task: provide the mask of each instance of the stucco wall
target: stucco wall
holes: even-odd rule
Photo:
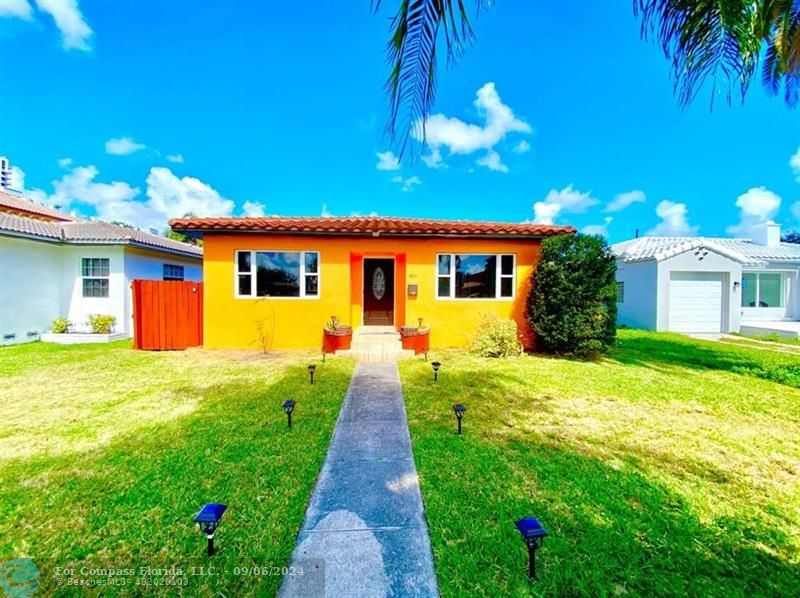
[[[0,344],[11,344],[35,340],[39,337],[28,333],[41,333],[50,329],[52,321],[61,314],[60,246],[53,244],[0,236]],[[14,338],[5,339],[4,336],[14,334]]]
[[[657,263],[653,261],[626,263],[621,260],[617,260],[617,268],[616,281],[624,283],[624,301],[618,303],[618,324],[636,328],[652,330],[656,329],[657,323],[657,286],[658,282],[657,271]]]
[[[205,236],[204,287],[204,338],[206,347],[256,348],[257,322],[274,317],[276,324],[274,347],[321,347],[322,328],[331,315],[336,315],[344,322],[360,327],[362,314],[362,283],[361,258],[366,257],[396,257],[395,285],[396,291],[395,325],[416,325],[420,316],[431,329],[431,346],[464,346],[476,328],[482,313],[489,313],[515,319],[530,345],[531,336],[524,314],[532,270],[539,254],[539,241],[509,241],[446,239],[410,239],[306,237],[270,235],[225,235],[209,234]],[[265,250],[316,251],[320,252],[320,296],[316,298],[235,298],[235,250]],[[512,253],[517,255],[515,298],[511,299],[457,300],[436,298],[436,253]],[[418,296],[408,297],[408,285],[418,285]]]
[[[115,332],[128,331],[125,309],[125,305],[127,293],[125,285],[124,266],[124,250],[122,246],[85,245],[87,246],[65,245],[61,248],[62,311],[73,324],[74,331],[90,331],[87,319],[90,314],[114,315],[116,319]],[[83,258],[109,258],[109,297],[83,297],[83,287],[81,272],[81,263]]]

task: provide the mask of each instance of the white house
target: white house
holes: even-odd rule
[[[50,329],[53,320],[63,316],[72,322],[76,331],[88,330],[87,319],[90,314],[110,314],[116,317],[115,332],[132,333],[132,308],[131,283],[133,279],[180,280],[200,281],[202,277],[202,248],[125,227],[98,221],[79,220],[61,212],[19,197],[0,192],[0,344],[14,344],[38,339],[40,334]]]
[[[800,296],[798,289],[800,266],[800,245],[781,242],[780,226],[772,221],[758,226],[751,239],[691,237],[642,237],[613,245],[611,249],[617,257],[618,309],[618,324],[653,330],[702,333],[737,332],[762,333],[774,332],[787,336],[799,336],[800,330]]]

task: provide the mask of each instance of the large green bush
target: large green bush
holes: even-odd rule
[[[533,274],[532,290],[528,300],[528,319],[536,335],[536,348],[546,352],[564,354],[588,355],[605,351],[614,343],[616,332],[616,262],[603,237],[577,234],[552,237],[543,241],[539,264]]]

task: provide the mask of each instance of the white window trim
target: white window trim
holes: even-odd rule
[[[317,250],[269,249],[242,249],[234,251],[234,296],[238,299],[261,300],[265,299],[276,300],[319,300],[322,294],[321,279],[321,252]],[[288,296],[256,296],[256,277],[257,267],[255,254],[260,253],[300,253],[300,295],[296,297]],[[239,270],[239,253],[251,253],[251,258],[250,262],[251,290],[252,294],[248,295],[239,294],[239,275],[248,273]],[[305,255],[311,253],[317,254],[317,272],[306,273],[305,266]],[[306,295],[306,275],[311,276],[317,275],[317,295]]]
[[[616,303],[621,304],[625,303],[625,281],[616,281]]]
[[[479,252],[470,253],[462,252],[460,253],[436,253],[434,294],[436,301],[481,302],[479,301],[496,302],[509,302],[515,300],[517,288],[516,282],[517,272],[517,254],[513,253]],[[495,283],[495,297],[470,298],[455,296],[455,271],[457,255],[475,255],[496,256]],[[446,297],[439,296],[439,278],[450,278],[450,295]],[[501,278],[510,278],[512,282],[512,295],[507,297],[501,297]],[[450,269],[447,275],[439,274],[439,256],[450,256]],[[512,256],[512,274],[502,274],[502,256]]]
[[[104,257],[81,257],[79,263],[81,283],[81,299],[109,299],[111,295],[111,286],[110,282],[111,272],[111,262],[110,258]],[[94,275],[88,276],[84,276],[83,271],[83,264],[84,260],[92,260],[94,259],[106,260],[108,263],[108,275],[104,276]],[[104,296],[86,296],[84,289],[84,280],[104,280],[108,281],[108,294]]]
[[[746,274],[751,274],[755,276],[755,286],[756,290],[755,297],[756,306],[753,307],[741,305],[741,310],[788,310],[790,306],[791,288],[791,277],[797,273],[790,270],[774,270],[768,269],[766,270],[748,270],[742,272],[742,283]],[[760,282],[761,274],[779,274],[781,278],[781,294],[783,302],[783,306],[769,307],[762,307],[758,306],[760,299]],[[743,288],[741,292],[741,297],[743,297]]]

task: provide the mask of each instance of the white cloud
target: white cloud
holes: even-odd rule
[[[24,20],[32,20],[32,8],[28,0],[0,0],[0,18],[6,17],[9,18],[20,18]]]
[[[251,201],[245,201],[243,205],[243,215],[250,217],[263,217],[265,214],[265,209],[266,207],[263,203]]]
[[[593,235],[608,236],[608,228],[609,224],[613,221],[613,217],[607,216],[604,220],[603,224],[586,225],[582,230],[583,234]]]
[[[423,155],[421,158],[424,163],[430,168],[436,169],[441,168],[446,168],[447,166],[443,161],[440,149],[437,147],[432,147],[430,155]]]
[[[57,161],[58,166],[62,168],[67,168],[72,165],[72,158],[66,157],[62,158]]]
[[[175,176],[168,168],[153,167],[147,178],[146,200],[142,198],[140,189],[122,181],[98,182],[99,171],[94,165],[74,167],[53,183],[54,192],[49,195],[41,189],[35,189],[27,194],[31,198],[53,206],[85,212],[86,207],[92,207],[97,218],[107,221],[123,221],[145,230],[153,228],[160,230],[165,228],[169,219],[190,213],[197,216],[230,216],[234,209],[234,202],[221,196],[216,190],[196,178]]]
[[[797,151],[790,157],[789,164],[795,176],[795,179],[800,183],[800,147],[798,147]]]
[[[105,149],[106,153],[112,155],[128,155],[142,150],[146,148],[146,145],[136,142],[132,137],[123,137],[119,138],[112,138],[105,142]]]
[[[320,216],[324,218],[328,218],[333,217],[333,215],[329,210],[327,204],[328,203],[323,203],[321,207],[321,212]]]
[[[378,161],[375,167],[379,170],[386,171],[392,171],[400,169],[400,164],[399,160],[392,151],[377,152]]]
[[[753,227],[763,222],[772,220],[779,210],[782,202],[780,196],[762,186],[751,188],[737,198],[736,205],[740,210],[740,223],[726,227],[726,232],[732,235],[750,236]]]
[[[792,214],[796,219],[800,220],[800,201],[796,201],[798,202],[793,203],[790,209]]]
[[[390,179],[392,183],[397,183],[401,185],[401,192],[408,192],[413,191],[413,187],[417,186],[422,184],[422,180],[417,176],[412,176],[404,179],[401,175],[396,175]]]
[[[644,192],[640,190],[631,190],[633,191],[624,192],[619,194],[606,206],[605,211],[608,212],[620,212],[634,203],[641,203],[646,201],[646,196]]]
[[[690,225],[687,218],[688,210],[685,203],[678,203],[667,200],[663,200],[656,205],[656,214],[661,219],[660,222],[646,233],[647,235],[664,236],[693,236],[697,234],[699,227]]]
[[[543,200],[535,203],[533,207],[534,211],[534,222],[542,224],[553,224],[558,215],[562,213],[583,213],[590,207],[597,204],[598,200],[591,196],[591,192],[581,192],[577,190],[576,191],[571,184],[561,190],[551,189]]]
[[[491,170],[506,173],[509,171],[508,167],[502,163],[500,155],[494,150],[488,150],[485,156],[476,160],[476,164],[480,166],[485,166]]]
[[[529,142],[525,140],[521,140],[518,144],[513,147],[512,150],[514,153],[521,154],[526,153],[530,151],[531,147]]]
[[[169,162],[183,164],[184,162],[184,158],[181,153],[177,153],[175,154],[168,154],[165,159],[169,161]]]
[[[487,155],[478,162],[488,168],[505,172],[502,168],[491,168],[501,164],[500,157],[494,158],[491,153],[496,145],[510,133],[519,133],[528,134],[532,132],[531,126],[515,116],[511,108],[503,104],[493,82],[488,82],[478,90],[474,104],[480,117],[484,120],[483,125],[467,123],[455,117],[448,117],[440,113],[432,115],[425,124],[424,131],[421,120],[413,127],[412,136],[419,141],[425,141],[434,151],[446,146],[450,154],[469,154],[486,149]]]
[[[77,0],[36,0],[37,8],[51,16],[62,35],[62,44],[65,49],[76,49],[84,51],[91,51],[89,40],[93,34],[91,27],[87,24],[79,8]]]

